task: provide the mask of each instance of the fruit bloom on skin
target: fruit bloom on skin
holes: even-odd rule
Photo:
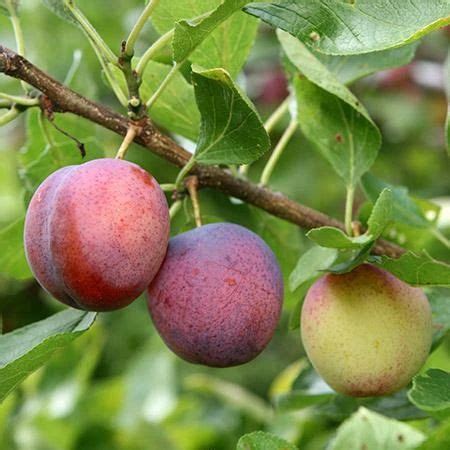
[[[341,393],[357,397],[377,396],[389,394],[405,387],[424,363],[430,350],[432,335],[431,311],[427,298],[421,289],[411,287],[388,272],[365,263],[349,273],[340,275],[327,274],[314,283],[308,292],[303,305],[301,321],[302,341],[308,356],[316,370],[332,388]]]
[[[283,295],[282,275],[274,254],[260,237],[243,227],[228,223],[217,223],[203,226],[179,235],[171,239],[166,257],[160,270],[148,289],[148,305],[155,326],[169,348],[182,358],[190,362],[216,367],[227,367],[245,363],[257,356],[265,347],[273,336],[281,311]]]
[[[32,198],[26,216],[24,237],[27,260],[36,278],[44,289],[60,301],[75,308],[98,311],[106,311],[121,308],[129,304],[143,292],[156,274],[164,258],[168,245],[170,221],[165,196],[154,178],[137,165],[126,161],[110,159],[99,159],[77,166],[69,166],[56,171],[42,183]]]

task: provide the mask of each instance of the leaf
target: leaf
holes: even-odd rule
[[[240,438],[237,445],[237,450],[297,450],[296,446],[278,437],[273,434],[261,431],[257,431],[245,435]]]
[[[397,259],[393,259],[386,256],[378,257],[372,257],[371,262],[380,267],[389,271],[399,278],[411,285],[416,286],[450,286],[450,265],[434,259],[425,252],[421,254],[416,254],[412,252],[407,252]]]
[[[401,47],[359,55],[339,56],[327,55],[313,50],[313,55],[343,84],[350,84],[359,79],[367,76],[373,73],[391,68],[407,65],[413,58],[419,43],[418,42]]]
[[[289,287],[292,292],[307,281],[321,274],[321,272],[326,270],[333,264],[337,257],[338,252],[334,249],[332,249],[316,246],[310,249],[300,257],[296,265],[289,278]]]
[[[180,63],[186,60],[193,52],[212,32],[235,12],[241,9],[244,5],[248,3],[248,0],[224,0],[213,12],[199,22],[195,24],[186,20],[179,21],[175,25],[175,32],[173,42],[174,61]]]
[[[437,413],[439,417],[450,416],[450,374],[440,369],[429,369],[425,374],[414,377],[413,382],[413,386],[408,393],[409,399],[419,408],[430,413]]]
[[[443,288],[435,288],[427,288],[425,292],[430,303],[432,313],[434,334],[433,332],[433,338],[432,351],[442,342],[450,328],[450,293],[449,289]]]
[[[37,322],[4,335],[0,335],[0,402],[12,390],[31,373],[44,364],[56,350],[63,347],[85,331],[91,326],[96,316],[95,313],[80,311],[73,309],[67,309],[44,320]]]
[[[285,32],[278,31],[277,34],[284,51],[289,59],[304,76],[295,76],[293,83],[297,100],[299,124],[302,131],[330,163],[338,174],[348,186],[355,186],[359,179],[371,166],[376,158],[381,142],[380,133],[365,109],[354,95],[330,73],[324,65],[300,42]]]
[[[258,114],[248,98],[240,90],[225,70],[221,69],[202,70],[194,67],[192,75],[197,104],[202,117],[200,135],[195,155],[196,161],[208,164],[247,164],[254,161],[264,154],[270,148],[270,140]]]
[[[0,253],[0,272],[5,275],[17,279],[27,279],[32,277],[25,255],[23,241],[24,216],[0,230],[0,247],[2,250]]]
[[[370,242],[360,249],[357,253],[352,255],[349,259],[340,263],[330,267],[328,271],[337,274],[347,273],[351,271],[359,265],[365,262],[370,254],[370,252],[375,242]]]
[[[75,18],[70,10],[66,5],[66,0],[42,0],[45,6],[55,14],[62,19],[74,25],[79,26],[78,22]]]
[[[341,425],[338,429],[336,437],[331,443],[330,450],[348,450],[352,449],[381,450],[399,450],[414,449],[423,442],[425,438],[423,434],[414,428],[395,420],[385,417],[362,407]]]
[[[396,2],[389,0],[358,0],[350,2],[339,0],[280,0],[270,3],[254,3],[246,7],[245,11],[259,18],[273,26],[285,30],[306,44],[324,53],[334,55],[347,55],[373,52],[400,46],[418,39],[428,33],[450,23],[450,3],[446,0],[427,0],[426,5],[420,0]]]
[[[431,226],[431,222],[429,222],[415,200],[414,200],[409,196],[407,188],[402,186],[395,186],[375,177],[372,174],[368,173],[363,176],[361,181],[364,190],[368,198],[374,203],[382,190],[387,188],[391,191],[392,199],[392,220],[400,223],[419,228],[426,228]]]
[[[351,237],[346,234],[340,229],[329,226],[317,228],[311,230],[307,233],[307,237],[309,238],[317,244],[323,247],[341,249],[358,249],[372,241],[371,237],[364,234],[357,237]]]
[[[349,236],[340,229],[333,227],[323,227],[314,229],[307,233],[308,237],[322,247],[326,247],[342,249],[356,249],[361,248],[374,241],[380,236],[391,219],[392,203],[392,195],[390,189],[384,189],[378,198],[372,210],[372,212],[368,220],[368,229],[364,234],[356,237]]]
[[[450,448],[450,420],[447,419],[446,421],[442,423],[430,433],[427,439],[417,450],[441,450]]]
[[[258,20],[241,11],[237,11],[215,29],[193,52],[189,57],[190,61],[205,68],[213,68],[220,67],[226,69],[234,79],[239,73],[247,58],[256,36]],[[168,2],[160,2],[152,16],[152,20],[157,30],[162,34],[175,27],[175,23],[183,19],[194,18],[213,10],[221,4],[221,0],[200,0],[187,2],[183,0],[172,0]]]
[[[449,50],[445,65],[446,88],[447,96],[447,112],[445,130],[447,152],[450,157],[450,50]]]

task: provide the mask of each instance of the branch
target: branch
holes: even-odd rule
[[[27,60],[14,52],[0,45],[0,71],[7,75],[24,81],[31,85],[44,94],[41,98],[43,103],[51,103],[53,112],[71,113],[91,121],[120,135],[125,136],[130,126],[136,122],[82,96],[65,86],[42,71]],[[197,164],[191,169],[190,174],[196,175],[200,186],[213,188],[258,207],[273,215],[293,223],[305,229],[310,229],[322,226],[334,226],[343,230],[344,226],[341,222],[315,210],[291,200],[283,194],[270,190],[234,176],[228,171],[215,166]],[[192,155],[170,138],[159,131],[148,118],[144,118],[138,123],[141,128],[141,133],[134,138],[135,142],[179,167],[184,167]],[[406,250],[394,244],[384,240],[379,240],[372,253],[394,257],[400,256]]]

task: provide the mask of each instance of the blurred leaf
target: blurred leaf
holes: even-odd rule
[[[342,84],[335,77],[301,42],[284,32],[278,30],[277,35],[285,53],[303,76],[294,76],[294,85],[297,101],[299,124],[302,131],[308,139],[312,141],[320,152],[330,163],[338,174],[348,186],[355,186],[361,176],[370,168],[376,157],[381,143],[380,133],[365,109],[354,95]]]
[[[418,254],[412,252],[408,252],[396,259],[390,258],[386,256],[378,257],[372,257],[371,261],[376,265],[389,271],[399,278],[411,285],[416,286],[450,286],[450,265],[434,259],[425,252]]]
[[[0,401],[13,389],[31,373],[44,364],[57,349],[64,346],[88,329],[94,321],[96,314],[72,309],[68,309],[43,320],[0,336]]]
[[[5,16],[10,16],[10,7],[14,13],[14,14],[18,14],[19,6],[19,0],[0,0],[0,14],[7,15]]]
[[[2,250],[0,253],[0,273],[16,279],[27,279],[32,277],[25,255],[23,240],[24,218],[23,216],[4,228],[0,229],[0,247]]]
[[[326,55],[317,51],[313,52],[314,56],[333,73],[336,78],[343,84],[350,84],[359,79],[379,71],[406,65],[413,59],[419,42],[396,48],[359,55],[339,56]]]
[[[448,155],[450,156],[450,50],[449,50],[447,58],[445,65],[446,86],[447,98],[447,104],[448,102],[447,111],[445,131],[447,150]]]
[[[293,291],[306,281],[319,275],[333,264],[337,257],[338,252],[334,249],[330,249],[318,246],[315,246],[302,255],[298,261],[296,266],[289,277],[289,287],[291,291]]]
[[[198,68],[193,71],[193,81],[197,103],[202,117],[201,130],[195,157],[198,162],[209,164],[247,164],[256,160],[269,149],[270,141],[259,116],[254,107],[245,95],[236,85],[225,70],[221,69],[202,70]]]
[[[424,435],[420,432],[410,426],[370,411],[362,406],[358,411],[342,424],[339,428],[335,439],[331,442],[330,450],[359,450],[364,448],[366,450],[397,450],[414,449],[424,441]]]
[[[266,404],[262,399],[251,392],[240,386],[208,375],[194,374],[185,379],[185,384],[186,388],[215,395],[220,399],[259,422],[265,423],[269,423],[273,416],[273,412],[270,405]]]
[[[224,0],[213,12],[199,22],[195,24],[186,20],[176,22],[175,27],[175,32],[173,42],[174,60],[177,62],[185,61],[193,52],[213,31],[233,14],[247,4],[249,0]]]
[[[435,429],[431,432],[426,440],[422,445],[417,448],[417,450],[441,450],[450,448],[450,420],[446,420]]]
[[[297,450],[296,446],[270,433],[260,431],[256,431],[245,435],[240,438],[237,446],[237,450]]]
[[[42,0],[45,6],[62,19],[77,26],[78,26],[78,21],[74,17],[71,11],[66,5],[66,0]]]
[[[431,223],[426,218],[422,210],[413,199],[409,196],[407,188],[402,186],[395,186],[375,177],[372,174],[368,173],[363,176],[361,182],[368,199],[374,203],[382,191],[387,188],[391,191],[392,199],[392,220],[412,226],[422,228],[430,227]]]
[[[193,52],[189,58],[192,62],[198,64],[207,69],[220,67],[226,69],[234,79],[244,64],[256,36],[258,20],[238,10],[211,32],[211,33]],[[173,0],[169,2],[160,2],[152,16],[152,20],[157,30],[161,33],[165,33],[174,27],[177,21],[197,17],[218,7],[223,2],[219,0],[199,0],[187,2],[183,0]]]
[[[420,0],[411,0],[407,2],[393,2],[389,0],[361,0],[345,2],[338,0],[278,0],[271,3],[255,3],[246,7],[245,11],[260,18],[271,25],[285,30],[306,44],[326,54],[339,55],[346,55],[366,53],[397,47],[411,42],[430,32],[450,23],[450,6],[447,0],[427,0],[426,9]]]
[[[436,414],[440,417],[448,417],[450,414],[450,373],[448,373],[439,369],[429,369],[425,374],[414,377],[413,382],[413,386],[408,393],[410,400],[419,408],[430,413]]]
[[[443,288],[426,288],[426,294],[430,303],[432,312],[434,333],[433,334],[433,341],[432,350],[437,347],[450,329],[450,290]]]

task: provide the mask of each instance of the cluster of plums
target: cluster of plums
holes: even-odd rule
[[[248,362],[259,354],[272,338],[280,316],[283,297],[282,275],[274,254],[260,237],[243,227],[228,223],[208,224],[169,239],[170,221],[166,199],[159,185],[151,175],[135,164],[121,160],[100,159],[77,166],[64,167],[47,178],[34,194],[27,212],[24,237],[27,259],[36,278],[45,290],[63,303],[76,308],[97,311],[108,311],[125,307],[146,290],[150,313],[156,328],[170,349],[187,361],[217,367],[227,367]],[[318,372],[336,391],[355,396],[383,395],[404,387],[424,362],[431,344],[431,317],[428,302],[423,292],[404,283],[387,272],[366,264],[345,275],[325,275],[311,287],[305,300],[302,313],[302,338],[307,353]]]

